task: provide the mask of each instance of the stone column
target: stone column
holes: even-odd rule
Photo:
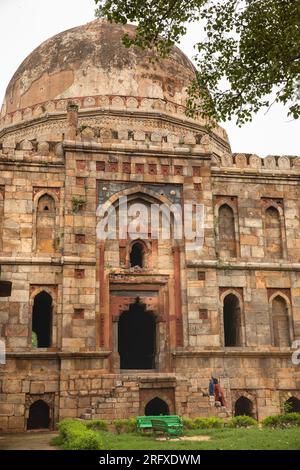
[[[108,321],[107,317],[105,320],[105,293],[106,295],[105,288],[105,276],[104,269],[105,271],[104,260],[105,255],[104,252],[104,243],[100,243],[99,250],[99,321],[98,325],[99,331],[99,346],[102,348],[107,348],[107,350],[110,346],[107,341],[108,338],[105,330],[107,326]]]
[[[183,346],[183,331],[182,312],[182,308],[181,285],[181,271],[180,250],[180,246],[176,246],[171,250],[173,251],[174,267],[174,280],[175,302],[175,307],[176,329],[176,347],[180,347]]]
[[[67,140],[76,140],[77,131],[78,125],[78,105],[77,105],[72,102],[68,102],[67,111],[67,134],[66,136]]]

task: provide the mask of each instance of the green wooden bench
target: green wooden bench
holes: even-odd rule
[[[167,424],[169,428],[175,429],[181,434],[183,430],[183,425],[182,421],[180,417],[176,415],[166,415],[162,416],[139,416],[136,418],[137,424],[137,429],[141,431],[145,430],[149,430],[153,429],[152,420],[157,420],[162,421]]]
[[[182,428],[181,423],[174,419],[173,421],[169,421],[169,422],[159,418],[160,419],[153,419],[151,420],[152,424],[152,428],[154,432],[158,431],[161,432],[169,438],[170,437],[174,436],[178,436],[182,434]],[[181,422],[180,418],[179,419]]]

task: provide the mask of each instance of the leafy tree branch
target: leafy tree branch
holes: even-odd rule
[[[295,120],[300,117],[300,0],[94,0],[97,5],[96,15],[121,24],[132,23],[137,24],[135,37],[124,36],[124,44],[128,47],[133,45],[146,49],[153,49],[161,56],[166,56],[174,45],[185,35],[189,23],[198,22],[204,25],[203,31],[199,25],[199,40],[195,45],[196,54],[194,58],[197,70],[194,81],[189,88],[188,114],[193,117],[196,113],[211,120],[224,121],[235,117],[239,125],[251,120],[252,116],[263,107],[269,108],[273,102],[281,103],[287,107],[287,114]]]

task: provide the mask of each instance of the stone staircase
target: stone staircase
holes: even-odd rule
[[[215,401],[215,400],[214,396],[209,396],[209,399],[211,408],[214,408],[215,412],[214,414],[218,417],[224,419],[233,417],[232,416],[232,412],[227,407],[221,406],[221,402]]]
[[[223,419],[230,418],[232,415],[230,408],[225,407],[220,405],[222,404],[218,401],[215,401],[215,396],[209,396],[207,392],[201,390],[199,394],[198,400],[197,400],[201,407],[198,416],[201,417],[208,417],[215,416]]]

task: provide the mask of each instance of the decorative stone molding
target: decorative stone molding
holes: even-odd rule
[[[77,104],[80,109],[93,108],[109,108],[111,107],[121,109],[136,109],[159,110],[174,115],[185,116],[186,107],[173,102],[156,98],[152,98],[117,95],[97,95],[99,96],[76,97],[72,98],[72,101]],[[37,117],[58,111],[65,111],[67,108],[67,100],[63,99],[53,100],[54,101],[43,102],[31,108],[30,107],[19,110],[13,113],[9,113],[3,116],[0,120],[0,128],[5,125],[31,119],[33,117]],[[218,130],[219,135],[225,138],[224,132]],[[195,120],[203,122],[201,118],[196,116]]]
[[[236,154],[231,155],[226,153],[221,156],[222,165],[218,165],[217,158],[213,156],[213,162],[217,164],[215,165],[230,168],[241,169],[253,169],[259,172],[265,172],[282,171],[282,170],[286,172],[292,168],[296,168],[300,166],[300,158],[292,156],[268,156],[264,158],[260,157],[256,155]],[[206,135],[205,138],[209,138]],[[204,138],[201,141],[202,144]]]
[[[262,159],[256,155],[251,155],[249,159],[249,164],[251,168],[253,168],[260,169],[262,165]]]
[[[280,169],[289,169],[290,167],[290,160],[289,158],[285,156],[280,156],[282,157],[279,157],[277,162],[279,170]]]
[[[245,155],[243,154],[239,154],[235,156],[235,162],[237,167],[241,168],[245,168],[247,165],[247,159]]]
[[[276,169],[276,161],[274,156],[268,156],[263,159],[264,168],[271,169]]]

